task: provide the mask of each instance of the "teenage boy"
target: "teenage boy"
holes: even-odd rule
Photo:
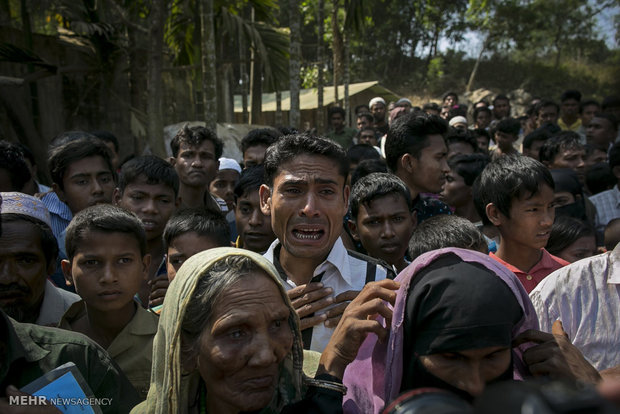
[[[264,253],[269,247],[276,237],[271,226],[271,217],[262,213],[260,206],[259,191],[260,186],[265,182],[265,171],[262,165],[250,167],[243,171],[240,179],[235,188],[235,216],[238,235],[236,242],[236,247],[247,249],[259,253]]]
[[[481,224],[481,219],[477,212],[473,199],[472,187],[476,179],[481,173],[489,162],[488,157],[483,154],[461,154],[453,157],[448,160],[450,171],[447,176],[446,183],[440,196],[443,201],[453,208],[455,214],[468,220],[477,225]]]
[[[539,161],[546,165],[550,170],[555,169],[568,168],[573,170],[577,175],[582,186],[585,181],[585,164],[584,160],[585,154],[585,149],[581,142],[578,134],[571,131],[563,131],[553,136],[544,142],[539,151]]]
[[[390,128],[385,143],[385,152],[387,164],[391,171],[403,181],[409,189],[417,216],[418,223],[430,217],[440,214],[450,214],[450,210],[447,205],[435,198],[421,194],[428,193],[436,194],[440,193],[445,182],[449,167],[447,163],[447,148],[444,137],[448,129],[447,123],[439,117],[431,115],[421,115],[413,113],[405,115],[397,120]]]
[[[134,297],[146,277],[149,266],[150,257],[146,250],[146,238],[142,222],[133,214],[113,205],[97,205],[89,208],[77,214],[66,229],[66,248],[68,259],[62,261],[62,269],[68,283],[72,284],[82,299],[69,308],[59,323],[59,327],[84,334],[106,349],[112,358],[116,362],[144,400],[150,384],[152,344],[157,330],[158,316],[145,310],[135,302]]]
[[[167,224],[163,234],[163,238],[167,253],[166,256],[167,276],[170,282],[176,277],[176,273],[184,262],[190,257],[199,252],[213,248],[230,246],[230,230],[227,222],[219,211],[215,211],[204,208],[189,208],[180,210],[171,217]]]
[[[219,167],[219,159],[222,155],[223,149],[223,143],[214,132],[204,127],[190,127],[186,125],[178,131],[170,144],[173,156],[169,160],[170,164],[175,168],[180,182],[179,195],[181,204],[185,207],[200,207],[207,204],[207,196],[211,197],[209,191],[209,185],[216,175]]]
[[[166,271],[165,249],[162,236],[166,223],[178,206],[179,180],[174,168],[166,161],[155,156],[143,156],[132,159],[123,165],[119,178],[119,185],[114,194],[114,203],[119,206],[136,214],[143,224],[146,235],[147,251],[151,258],[148,270],[148,277],[144,279],[138,293],[138,299],[144,308],[153,308],[161,305],[168,282]]]
[[[517,275],[528,293],[544,278],[550,273],[569,263],[548,253],[544,248],[548,240],[555,215],[554,198],[554,181],[548,169],[540,162],[524,156],[505,156],[491,162],[482,172],[475,195],[484,206],[488,218],[497,228],[500,234],[500,244],[496,254],[491,253],[492,257],[506,266]]]
[[[266,149],[282,135],[279,131],[271,128],[263,128],[250,131],[241,141],[241,150],[243,158],[243,167],[246,168],[262,164],[265,156]]]
[[[495,128],[494,138],[496,145],[490,148],[490,154],[493,159],[500,157],[500,156],[509,154],[512,155],[519,153],[513,144],[517,141],[521,127],[520,121],[512,118],[506,118],[498,122]]]
[[[398,275],[409,263],[405,257],[407,252],[409,240],[416,226],[416,220],[411,198],[409,191],[404,182],[394,175],[385,173],[374,173],[360,179],[352,189],[350,197],[350,209],[351,217],[348,224],[353,239],[361,243],[367,254],[372,257],[383,260],[393,268]]]
[[[222,199],[226,203],[227,211],[232,212],[234,209],[234,190],[235,186],[239,180],[241,172],[241,168],[238,162],[233,159],[222,157],[219,160],[219,168],[217,173],[210,185],[210,190],[211,194]]]

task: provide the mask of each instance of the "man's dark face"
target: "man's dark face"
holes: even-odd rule
[[[2,223],[2,232],[0,236],[0,306],[8,315],[21,322],[33,322],[37,319],[44,294],[46,279],[49,274],[53,273],[55,265],[54,260],[48,264],[42,248],[41,234],[36,225],[27,221],[19,220]]]
[[[494,102],[493,112],[495,119],[503,119],[509,116],[510,112],[510,104],[508,100],[503,99],[499,99]]]
[[[344,125],[344,120],[343,116],[339,113],[335,113],[331,115],[330,122],[332,127],[335,131],[339,131],[343,129]]]
[[[565,99],[561,104],[561,112],[563,117],[574,117],[578,116],[579,110],[579,103],[580,102],[575,99]]]
[[[386,112],[386,107],[383,103],[379,102],[376,103],[371,106],[371,113],[373,116],[376,123],[384,122],[385,118]]]
[[[540,108],[538,116],[537,123],[538,127],[541,127],[542,125],[547,123],[556,124],[559,116],[557,108],[554,105],[551,105]]]

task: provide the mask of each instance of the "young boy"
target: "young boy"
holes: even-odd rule
[[[246,168],[243,172],[240,179],[235,188],[235,212],[236,228],[238,233],[238,237],[236,241],[236,247],[247,249],[259,253],[264,253],[269,247],[276,237],[271,226],[271,217],[262,213],[260,208],[259,191],[260,186],[265,182],[264,169],[262,165]]]
[[[141,156],[133,159],[124,164],[121,170],[118,187],[114,193],[114,203],[119,206],[136,214],[143,223],[146,235],[147,251],[151,257],[147,278],[143,281],[137,297],[144,308],[153,308],[161,305],[168,283],[166,272],[165,249],[162,238],[163,231],[170,217],[179,205],[178,193],[179,189],[179,180],[174,168],[166,161],[155,156]]]
[[[518,154],[517,149],[512,145],[517,141],[521,127],[520,121],[510,118],[500,120],[495,129],[494,138],[496,145],[490,148],[490,154],[493,160],[503,155],[512,154]]]
[[[176,277],[176,273],[184,262],[190,257],[199,252],[213,248],[230,246],[230,232],[228,224],[220,211],[214,211],[203,208],[188,208],[180,210],[171,217],[166,226],[163,235],[163,239],[167,253],[166,257],[167,275],[170,282]]]
[[[375,258],[383,260],[393,267],[397,274],[409,264],[405,258],[410,238],[416,226],[416,220],[411,198],[408,188],[399,178],[391,174],[383,173],[374,173],[360,179],[352,189],[350,197],[350,207],[351,219],[348,223],[352,236],[356,241],[360,241],[367,254]]]
[[[62,261],[62,268],[68,284],[74,285],[82,300],[74,304],[67,310],[58,326],[84,334],[106,349],[142,397],[146,397],[150,383],[152,345],[158,324],[158,317],[144,309],[135,302],[134,298],[147,274],[150,258],[146,250],[146,238],[142,222],[133,214],[113,205],[103,204],[85,209],[76,215],[66,230],[66,248],[68,259]]]
[[[479,203],[485,206],[485,211],[488,218],[497,228],[500,234],[500,244],[496,254],[491,253],[491,257],[503,264],[516,274],[528,293],[544,278],[550,273],[564,266],[567,262],[548,253],[544,248],[548,240],[555,215],[554,198],[554,181],[548,169],[538,161],[526,156],[508,156],[500,157],[489,164],[481,174],[474,197],[480,197]]]
[[[209,189],[211,194],[225,201],[228,212],[232,212],[234,209],[234,190],[235,186],[239,180],[241,172],[241,168],[238,162],[230,158],[221,157],[219,160],[219,168],[215,178],[211,181]]]
[[[445,203],[454,208],[454,213],[478,225],[481,219],[476,210],[473,199],[472,187],[474,182],[484,169],[488,162],[488,157],[483,154],[460,154],[448,159],[448,163],[450,167],[450,171],[446,177],[446,183],[440,195],[440,197]]]

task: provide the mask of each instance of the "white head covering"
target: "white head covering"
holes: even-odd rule
[[[369,103],[369,108],[373,109],[372,108],[372,106],[377,103],[381,103],[384,105],[386,105],[386,101],[381,97],[375,97],[371,99]]]
[[[463,116],[456,116],[452,118],[451,118],[449,122],[449,126],[453,126],[459,123],[463,123],[463,124],[467,125],[467,121],[465,117]]]
[[[219,159],[219,171],[229,169],[234,170],[241,174],[241,168],[239,163],[235,160],[230,158],[222,157],[220,158]]]

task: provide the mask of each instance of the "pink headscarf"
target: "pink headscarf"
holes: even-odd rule
[[[349,389],[343,400],[344,413],[380,413],[384,406],[397,397],[400,391],[403,372],[403,346],[406,297],[411,282],[416,274],[441,256],[452,252],[464,261],[481,264],[502,279],[513,293],[523,312],[523,317],[512,329],[512,338],[529,329],[539,329],[536,313],[527,293],[515,275],[500,263],[486,255],[470,250],[455,248],[446,248],[423,254],[399,274],[396,279],[400,284],[394,308],[389,339],[384,343],[379,343],[376,335],[369,335],[361,346],[356,359],[346,369],[343,382]],[[513,349],[514,379],[520,380],[529,373],[521,355],[530,345],[525,344]]]

